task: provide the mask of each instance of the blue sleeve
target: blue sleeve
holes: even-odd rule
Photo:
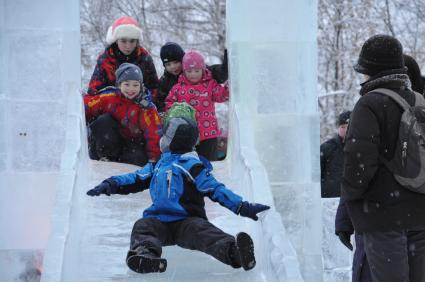
[[[237,213],[239,208],[242,201],[241,197],[233,192],[229,189],[225,187],[225,185],[216,180],[214,176],[210,173],[208,169],[204,168],[197,175],[194,180],[197,188],[201,193],[209,197],[212,201],[217,202],[223,206],[229,209],[235,213]]]
[[[116,176],[112,176],[110,179],[116,183],[119,187],[116,194],[126,194],[139,192],[145,190],[149,188],[150,183],[153,173],[153,167],[151,163],[149,163],[142,168],[134,172],[122,175]]]

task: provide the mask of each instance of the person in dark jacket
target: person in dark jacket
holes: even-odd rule
[[[340,197],[340,190],[343,166],[343,156],[344,140],[348,125],[351,112],[347,111],[340,114],[338,118],[338,133],[332,138],[324,142],[320,147],[321,182],[321,197],[324,198]]]
[[[161,158],[156,164],[150,163],[134,173],[111,177],[105,180],[99,185],[86,193],[91,196],[134,193],[149,189],[152,201],[152,205],[143,212],[143,217],[135,222],[131,235],[130,249],[127,254],[126,262],[129,268],[138,273],[162,272],[166,270],[167,262],[161,255],[163,246],[177,245],[183,248],[202,251],[214,257],[218,260],[235,268],[243,268],[249,270],[255,267],[254,244],[248,233],[239,232],[235,237],[222,231],[208,221],[204,206],[204,197],[208,196],[212,201],[219,203],[236,214],[253,219],[258,220],[257,214],[270,208],[265,205],[249,203],[217,181],[211,173],[212,169],[211,163],[201,158],[193,151],[199,135],[198,127],[194,122],[184,118],[176,117],[170,119],[164,129],[165,134],[161,138],[160,144],[162,153]]]
[[[158,104],[157,102],[158,111],[161,113],[165,111],[165,100],[173,86],[177,84],[179,76],[182,72],[182,60],[185,53],[181,46],[179,44],[172,42],[167,42],[161,47],[160,54],[161,59],[163,63],[165,69],[163,74],[159,80],[158,97]],[[222,64],[207,66],[207,69],[211,71],[213,78],[220,84],[225,82],[228,78],[227,50],[225,50]]]
[[[363,235],[364,246],[374,281],[425,281],[425,195],[413,192],[405,188],[396,181],[392,172],[384,165],[382,160],[391,160],[394,156],[398,138],[400,121],[403,110],[393,99],[376,91],[379,87],[395,91],[412,106],[416,97],[411,89],[411,85],[404,62],[402,45],[396,38],[386,35],[375,35],[367,40],[362,47],[355,70],[365,76],[366,81],[362,83],[360,93],[361,97],[356,104],[351,115],[344,151],[344,166],[341,199],[346,206],[355,231]]]
[[[425,94],[424,92],[425,90],[425,77],[422,76],[420,68],[418,64],[414,58],[406,54],[403,54],[405,65],[407,68],[407,73],[410,79],[412,86],[412,90],[413,90],[421,94]]]
[[[124,16],[119,18],[109,27],[106,38],[107,46],[105,50],[99,56],[89,84],[87,93],[90,95],[98,95],[100,91],[106,87],[116,85],[116,79],[115,72],[122,63],[131,63],[137,65],[142,71],[144,79],[144,86],[151,91],[154,103],[157,104],[158,80],[157,73],[151,56],[147,50],[141,46],[141,40],[142,32],[138,23],[134,18],[128,16]]]

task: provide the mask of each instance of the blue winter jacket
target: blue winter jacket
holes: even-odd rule
[[[155,166],[149,163],[142,168],[132,173],[112,177],[106,180],[114,186],[111,193],[120,194],[126,194],[138,192],[149,189],[152,201],[152,205],[143,212],[143,217],[150,218],[157,218],[162,221],[167,222],[175,221],[194,216],[199,217],[206,218],[204,198],[207,195],[211,200],[219,203],[237,214],[242,202],[242,198],[227,188],[221,183],[217,181],[211,173],[212,167],[210,163],[205,159],[201,160],[195,152],[180,154],[175,154],[167,152],[162,154],[160,159]]]

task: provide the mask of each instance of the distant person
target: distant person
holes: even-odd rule
[[[183,72],[182,64],[182,60],[185,53],[181,46],[179,44],[172,42],[167,42],[161,47],[160,54],[161,59],[164,66],[164,72],[159,81],[158,97],[158,101],[157,106],[160,113],[165,111],[165,100],[169,93],[172,87],[177,84],[179,75]],[[228,75],[227,50],[225,50],[224,56],[222,64],[207,66],[207,69],[211,71],[213,78],[219,83],[223,83],[228,80]]]
[[[155,162],[159,159],[160,155],[159,143],[161,126],[160,118],[155,106],[152,103],[150,94],[144,89],[142,72],[138,66],[128,63],[122,63],[115,74],[116,78],[117,87],[109,87],[95,96],[85,95],[84,99],[86,119],[89,124],[90,131],[89,142],[90,158],[97,160],[106,160],[133,164],[142,166],[148,162]]]
[[[337,124],[338,126],[338,132],[334,137],[321,144],[320,149],[321,184],[321,198],[329,198],[340,197],[341,185],[343,166],[343,157],[344,141],[351,113],[349,110],[339,115]]]
[[[178,82],[170,91],[165,101],[167,110],[176,102],[186,102],[197,110],[196,117],[200,134],[200,142],[196,149],[199,154],[211,161],[217,160],[217,148],[218,138],[220,133],[218,129],[218,124],[215,112],[215,107],[214,103],[228,101],[229,97],[229,91],[227,85],[223,86],[219,84],[212,78],[212,74],[206,67],[203,56],[198,52],[193,50],[186,53],[182,60],[182,64],[183,74],[179,76]]]
[[[414,58],[406,54],[403,54],[405,65],[407,68],[407,73],[410,79],[412,86],[411,85],[412,89],[413,90],[421,94],[425,94],[425,77],[422,76],[420,68],[418,64]]]
[[[356,104],[351,115],[344,151],[344,167],[341,197],[347,208],[356,233],[362,233],[367,258],[374,281],[425,281],[425,194],[413,192],[396,180],[393,169],[388,164],[400,157],[415,158],[407,152],[406,156],[402,151],[405,145],[408,150],[413,144],[399,144],[399,134],[404,135],[399,129],[403,110],[395,98],[413,105],[416,99],[424,100],[422,96],[416,96],[410,87],[410,82],[404,62],[402,45],[396,38],[386,35],[375,35],[365,41],[361,49],[358,61],[354,68],[357,72],[365,75],[365,80],[361,85],[360,93],[361,97]],[[397,166],[401,167],[404,163],[400,160]],[[390,97],[390,93],[397,98]]]
[[[209,222],[206,215],[204,199],[205,196],[227,208],[236,214],[258,220],[257,214],[268,209],[269,206],[247,202],[216,180],[212,174],[212,165],[207,160],[199,158],[193,150],[199,135],[198,127],[194,122],[184,118],[171,118],[164,129],[164,134],[161,138],[161,159],[155,164],[150,163],[133,173],[110,177],[86,193],[90,196],[136,193],[149,189],[153,205],[143,211],[143,217],[135,222],[131,235],[130,249],[127,254],[126,261],[129,268],[138,273],[165,272],[167,265],[167,260],[162,257],[162,247],[176,245],[187,249],[201,251],[234,268],[253,269],[256,264],[253,241],[247,233],[240,232],[235,237],[224,232]]]
[[[108,45],[98,58],[97,63],[89,83],[88,92],[89,95],[97,95],[103,88],[116,85],[116,81],[115,72],[122,63],[131,63],[137,65],[142,71],[144,79],[144,86],[150,91],[155,103],[157,94],[158,82],[158,76],[151,56],[147,50],[141,46],[141,40],[142,32],[140,26],[134,18],[127,16],[122,16],[113,22],[107,31],[106,41]]]

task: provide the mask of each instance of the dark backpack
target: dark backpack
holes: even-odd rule
[[[394,157],[390,162],[381,156],[380,159],[394,175],[395,179],[404,187],[414,192],[425,194],[425,99],[421,94],[414,92],[415,96],[415,104],[412,106],[403,98],[397,93],[388,89],[380,88],[373,91],[390,97],[402,107],[403,111],[400,122],[399,129],[399,134]]]

